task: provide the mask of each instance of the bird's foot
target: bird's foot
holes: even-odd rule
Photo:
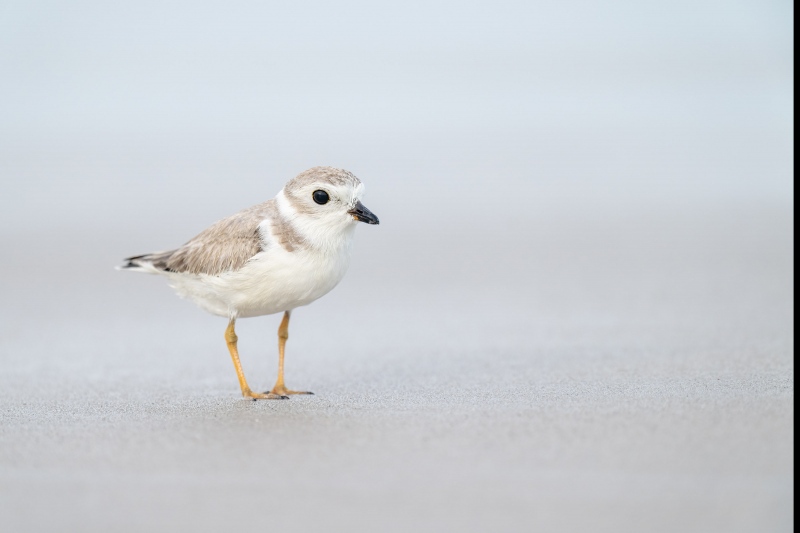
[[[314,395],[314,393],[309,391],[297,391],[288,389],[283,385],[276,385],[270,392],[269,394],[276,395],[286,396],[291,395]]]
[[[269,392],[265,393],[258,393],[247,389],[242,392],[243,396],[247,398],[251,398],[253,401],[261,399],[276,400],[285,400],[290,398],[287,395],[277,394]]]

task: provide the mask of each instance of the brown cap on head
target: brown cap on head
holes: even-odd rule
[[[358,186],[361,182],[356,176],[347,170],[324,166],[319,166],[308,169],[289,181],[284,187],[284,192],[290,196],[297,190],[305,186],[316,183],[328,183],[335,186],[350,184],[354,187]]]

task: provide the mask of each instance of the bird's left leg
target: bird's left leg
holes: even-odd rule
[[[281,395],[308,394],[313,394],[312,392],[304,391],[295,391],[286,388],[284,381],[284,364],[285,346],[288,339],[288,328],[290,316],[290,311],[286,311],[280,325],[278,330],[279,344],[279,360],[278,377],[276,383],[270,394]]]

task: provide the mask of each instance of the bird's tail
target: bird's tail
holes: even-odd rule
[[[174,254],[175,250],[164,252],[157,252],[131,257],[125,259],[125,264],[117,266],[117,270],[129,270],[157,274],[168,272],[170,271],[167,265],[169,258]]]

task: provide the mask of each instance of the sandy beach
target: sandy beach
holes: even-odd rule
[[[793,391],[792,262],[788,211],[727,212],[714,219],[706,212],[680,219],[651,214],[635,220],[550,219],[559,230],[506,232],[488,257],[470,257],[469,238],[450,237],[448,252],[420,260],[442,241],[389,225],[376,232],[360,231],[351,273],[331,295],[295,313],[287,358],[287,382],[316,391],[316,396],[257,402],[241,400],[222,336],[224,320],[207,315],[175,297],[161,279],[111,270],[119,244],[102,241],[65,270],[38,256],[50,279],[30,267],[30,257],[12,259],[15,283],[5,280],[4,293],[37,315],[4,304],[0,386],[0,528],[6,531],[215,531],[235,529],[324,529],[328,531],[485,531],[790,531],[793,517]],[[252,384],[267,389],[275,378],[277,316],[242,320],[239,333],[244,367]],[[503,275],[487,275],[497,263],[503,265]]]

